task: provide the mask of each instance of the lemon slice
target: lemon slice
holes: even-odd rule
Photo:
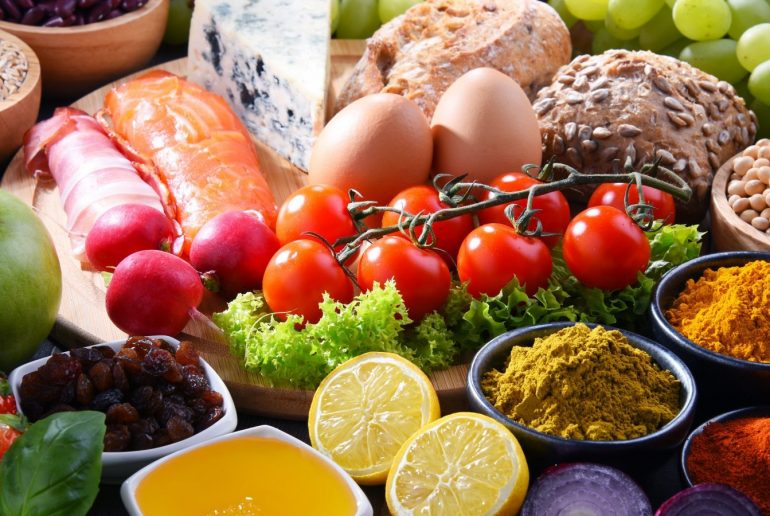
[[[501,424],[486,416],[468,412],[449,415],[430,424],[411,437],[399,450],[387,479],[386,500],[391,513],[399,515],[428,514],[432,516],[449,515],[516,514],[524,500],[529,482],[529,471],[523,452],[516,438]]]
[[[440,413],[438,398],[428,377],[412,363],[396,354],[373,352],[361,355],[340,365],[323,380],[314,395],[309,414],[309,433],[312,446],[331,458],[361,484],[383,484],[396,454],[404,442],[423,426],[439,417]]]

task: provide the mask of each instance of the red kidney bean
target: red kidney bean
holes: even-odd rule
[[[47,20],[43,25],[45,27],[62,27],[63,25],[63,20],[62,18],[58,16],[54,16]]]
[[[46,16],[46,12],[42,7],[36,6],[26,11],[20,22],[26,25],[38,25]]]
[[[62,26],[66,27],[71,26],[76,24],[76,17],[73,15],[71,15],[63,19],[62,24]]]
[[[138,0],[123,0],[120,4],[121,8],[124,12],[130,12],[137,9],[138,7]]]
[[[77,0],[77,4],[78,8],[83,9],[87,9],[92,7],[97,4],[101,0]]]
[[[15,3],[19,9],[23,12],[34,7],[35,3],[31,0],[15,0]]]
[[[75,25],[84,25],[85,23],[85,19],[84,15],[80,12],[75,13],[76,22],[75,20]]]
[[[76,7],[76,0],[56,0],[54,4],[54,14],[66,19],[73,15],[75,11]]]
[[[0,8],[0,21],[5,19],[5,14],[2,8]]]
[[[92,23],[97,22],[103,20],[108,13],[112,10],[110,0],[104,0],[92,8],[88,13],[86,17],[86,23]]]
[[[117,9],[113,9],[115,10],[110,11],[105,18],[105,20],[109,19],[113,19],[124,14],[121,10]]]
[[[10,0],[0,0],[0,6],[6,14],[8,20],[16,22],[20,20],[22,16],[21,13],[15,4]]]

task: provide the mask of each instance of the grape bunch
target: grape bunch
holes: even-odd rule
[[[592,35],[590,51],[597,54],[613,48],[624,48],[630,50],[647,50],[679,58],[735,86],[738,92],[757,115],[760,123],[760,136],[770,136],[770,0],[548,0],[549,4],[558,12],[568,27],[573,28],[580,22]]]
[[[332,32],[336,38],[347,39],[362,39],[370,36],[384,23],[406,11],[410,7],[423,0],[332,0]]]

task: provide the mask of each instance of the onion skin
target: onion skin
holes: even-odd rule
[[[760,509],[744,494],[726,485],[713,483],[703,483],[678,492],[662,504],[654,516],[690,516],[704,513],[715,514],[722,516],[762,516]]]
[[[653,514],[652,508],[648,498],[639,486],[627,475],[621,471],[608,466],[590,463],[572,463],[554,466],[546,470],[531,487],[520,512],[520,516],[539,516],[551,514],[568,514],[585,507],[585,514],[622,514],[628,516],[649,516]]]

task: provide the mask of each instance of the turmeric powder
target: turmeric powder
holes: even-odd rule
[[[770,262],[759,260],[750,262],[742,266],[720,268],[716,270],[707,269],[698,280],[688,280],[685,288],[666,313],[667,320],[685,337],[700,346],[712,351],[740,359],[757,362],[770,362]]]

